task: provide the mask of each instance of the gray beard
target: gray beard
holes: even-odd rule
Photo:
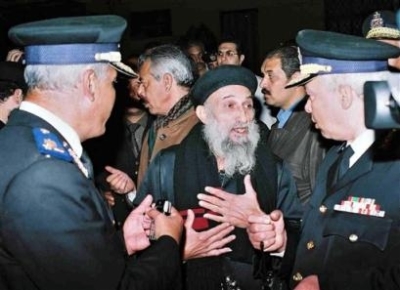
[[[224,169],[226,177],[231,177],[236,173],[243,175],[250,173],[255,164],[255,150],[260,139],[259,126],[253,121],[247,124],[249,132],[247,137],[241,138],[238,142],[234,142],[229,138],[229,134],[231,127],[228,131],[226,128],[221,128],[213,116],[209,116],[210,123],[204,125],[203,131],[203,135],[210,149],[215,155],[224,160]],[[245,124],[239,124],[242,126]]]

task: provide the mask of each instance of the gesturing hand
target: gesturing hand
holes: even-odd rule
[[[151,218],[146,215],[147,211],[151,210],[151,206],[153,199],[151,195],[148,195],[141,203],[141,204],[132,211],[127,218],[123,226],[123,232],[126,248],[129,255],[146,248],[151,244],[148,237],[151,222]]]
[[[268,214],[253,215],[249,217],[249,228],[248,226],[247,231],[250,241],[255,249],[259,249],[262,241],[264,246],[264,251],[273,252],[281,252],[285,250],[286,244],[286,232],[283,218],[283,214],[280,210],[276,210],[267,215]]]
[[[106,166],[105,168],[110,174],[106,179],[106,180],[109,184],[111,189],[115,192],[120,194],[124,194],[131,191],[136,189],[135,185],[132,179],[124,172],[115,168],[110,166]]]
[[[229,247],[224,246],[232,241],[236,238],[234,235],[228,235],[233,231],[234,227],[226,223],[221,224],[215,227],[205,231],[198,232],[193,229],[193,225],[195,216],[192,210],[188,210],[186,222],[185,221],[186,239],[184,249],[184,260],[188,260],[190,259],[211,256],[216,256],[232,251]]]
[[[244,179],[244,183],[246,192],[238,195],[229,193],[221,189],[210,187],[206,187],[204,190],[210,194],[204,194],[202,193],[198,194],[199,204],[200,206],[218,214],[218,215],[207,213],[203,216],[206,218],[218,222],[226,222],[241,228],[247,228],[248,224],[248,217],[251,215],[255,215],[262,214],[257,198],[257,194],[252,186],[250,176],[246,175]]]
[[[155,240],[164,235],[167,235],[175,239],[175,241],[179,244],[183,228],[183,219],[177,210],[173,206],[171,209],[171,214],[167,216],[160,212],[152,206],[153,199],[151,195],[147,195],[143,201],[129,214],[123,226],[123,231],[126,248],[129,255],[133,254],[137,251],[147,248],[150,244],[149,238],[152,221],[154,222],[155,234]]]

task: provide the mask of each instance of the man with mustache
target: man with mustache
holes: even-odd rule
[[[271,264],[273,259],[280,259],[255,250],[249,241],[246,231],[248,224],[247,219],[249,215],[272,211],[277,208],[281,209],[288,220],[296,220],[300,215],[300,207],[293,178],[280,159],[273,155],[261,140],[266,137],[261,134],[254,118],[253,95],[257,87],[257,80],[251,71],[241,66],[223,65],[204,74],[194,85],[190,93],[196,108],[196,114],[201,122],[195,126],[180,144],[161,151],[150,165],[143,181],[138,190],[137,203],[149,192],[156,199],[169,199],[182,215],[187,217],[185,225],[186,233],[183,256],[184,262],[184,289],[260,289],[267,277],[253,276],[253,269],[256,273],[259,268],[253,268],[253,261],[258,258],[262,260],[266,266],[265,273],[273,274]],[[208,187],[222,188],[237,197],[241,197],[241,203],[236,209],[237,215],[227,222],[211,221],[206,219],[214,214],[206,210],[198,200],[198,195],[203,196]],[[249,190],[251,181],[259,194]]]
[[[310,115],[306,112],[304,108],[308,98],[304,86],[297,86],[291,87],[290,83],[297,79],[300,73],[300,62],[296,46],[284,46],[270,51],[266,56],[261,67],[261,71],[263,76],[260,86],[262,90],[266,104],[273,106],[279,109],[277,116],[278,122],[273,124],[267,142],[274,154],[286,161],[295,179],[299,198],[303,204],[307,203],[311,197],[312,189],[315,184],[315,178],[318,167],[325,155],[325,152],[329,145],[326,139],[322,138],[320,132],[314,128]]]

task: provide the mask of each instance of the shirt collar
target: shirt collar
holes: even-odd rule
[[[65,139],[69,144],[74,152],[81,157],[83,149],[78,135],[72,127],[55,115],[49,111],[40,106],[28,101],[23,101],[20,106],[20,110],[25,111],[37,116],[52,125]]]
[[[351,146],[354,152],[350,159],[350,167],[363,155],[374,142],[375,140],[375,131],[370,129],[367,129],[352,142],[348,142],[348,144],[346,144]]]
[[[277,115],[278,123],[278,128],[283,128],[283,127],[286,123],[290,117],[293,112],[293,111],[303,98],[300,99],[292,104],[288,109],[280,109]]]

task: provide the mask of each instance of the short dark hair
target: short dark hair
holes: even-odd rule
[[[293,46],[285,46],[274,49],[266,54],[265,59],[275,58],[279,58],[281,60],[281,64],[282,70],[286,73],[284,74],[289,78],[296,72],[300,72],[300,63],[298,51],[297,47]]]
[[[13,94],[16,89],[20,89],[24,91],[23,88],[21,88],[16,84],[12,82],[6,81],[0,81],[0,102],[4,101]]]
[[[184,49],[186,50],[194,46],[197,46],[201,48],[204,53],[205,51],[205,47],[204,43],[200,40],[196,39],[191,39],[187,40],[184,44]]]
[[[223,43],[234,43],[236,46],[237,53],[240,55],[242,54],[246,54],[244,53],[244,49],[241,41],[237,38],[233,36],[223,36],[218,43],[217,47],[218,47]]]

